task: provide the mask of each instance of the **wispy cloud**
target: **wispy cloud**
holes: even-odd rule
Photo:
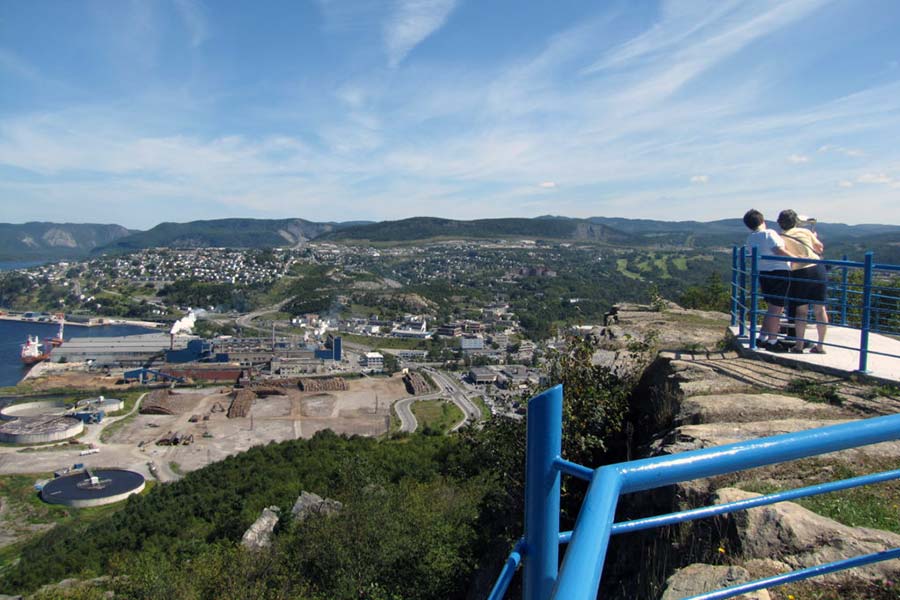
[[[857,178],[857,183],[876,184],[889,184],[893,182],[893,178],[883,173],[864,173]]]
[[[176,9],[183,21],[190,35],[190,42],[192,47],[197,47],[203,44],[209,38],[209,27],[207,18],[200,0],[173,0]]]
[[[709,182],[709,176],[705,175],[695,175],[690,178],[690,182],[694,184],[705,184]]]
[[[443,26],[450,14],[456,6],[457,0],[395,0],[392,12],[384,26],[384,42],[387,50],[389,66],[395,67],[401,63],[410,51],[432,34]]]
[[[804,164],[810,162],[809,156],[798,154],[791,154],[787,159],[790,163],[795,164]]]

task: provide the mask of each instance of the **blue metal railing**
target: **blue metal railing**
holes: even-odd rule
[[[560,385],[533,397],[528,406],[526,476],[525,536],[516,544],[489,596],[489,600],[499,600],[503,598],[517,568],[524,562],[524,600],[583,600],[597,597],[610,536],[724,514],[773,503],[900,478],[900,469],[771,494],[740,501],[614,524],[616,505],[621,494],[644,491],[695,479],[720,475],[900,438],[900,415],[892,415],[688,452],[610,465],[592,469],[567,461],[561,457],[561,440],[563,391]],[[808,568],[697,596],[690,600],[707,600],[731,597],[828,573],[900,557],[898,548]],[[590,484],[572,532],[559,532],[560,481],[563,474],[587,480]],[[558,545],[569,543],[562,566],[558,568]]]
[[[900,266],[875,263],[873,252],[867,252],[863,262],[849,261],[845,257],[841,260],[825,260],[792,258],[791,261],[812,265],[822,265],[831,270],[827,283],[826,313],[828,317],[828,326],[860,330],[860,340],[858,346],[849,347],[825,341],[821,345],[854,350],[859,353],[858,371],[867,373],[869,355],[878,355],[900,358],[897,354],[873,350],[870,344],[870,333],[878,333],[895,337],[900,336]],[[750,349],[757,349],[758,320],[766,315],[758,309],[762,299],[758,281],[761,265],[768,261],[785,261],[784,257],[758,254],[758,249],[734,246],[732,253],[731,299],[731,324],[738,327],[740,337],[749,336]],[[812,303],[792,296],[789,283],[789,291],[783,299],[786,306],[795,305],[811,307]],[[821,324],[804,313],[788,320],[794,322],[802,320],[812,327]],[[787,337],[789,341],[819,342],[808,337]]]

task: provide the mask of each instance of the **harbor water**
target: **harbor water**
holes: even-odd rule
[[[44,323],[0,320],[0,387],[12,386],[17,384],[27,372],[28,368],[23,365],[20,358],[21,346],[26,342],[27,336],[38,336],[42,341],[46,338],[56,337],[59,327],[57,323]],[[141,327],[129,325],[109,325],[96,327],[65,326],[64,336],[66,340],[77,337],[110,337],[142,334],[154,331]]]

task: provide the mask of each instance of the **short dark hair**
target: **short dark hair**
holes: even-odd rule
[[[755,231],[757,229],[764,223],[764,217],[762,213],[756,209],[748,210],[743,217],[744,224],[750,229]]]
[[[777,221],[780,228],[786,230],[796,227],[799,220],[796,212],[791,209],[787,209],[780,212]]]

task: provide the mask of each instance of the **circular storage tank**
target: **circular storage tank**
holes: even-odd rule
[[[145,479],[140,473],[122,469],[90,469],[83,472],[50,480],[42,488],[41,497],[45,502],[80,508],[97,506],[119,502],[143,490],[145,486]]]
[[[35,444],[62,441],[80,434],[84,429],[84,423],[78,419],[67,417],[24,417],[9,421],[0,422],[0,442],[18,444]]]
[[[0,419],[8,420],[27,417],[63,416],[71,406],[59,400],[47,400],[43,401],[29,402],[10,405],[0,410]]]
[[[123,409],[125,405],[123,400],[111,398],[106,398],[102,396],[79,401],[76,405],[79,411],[89,409],[93,411],[103,411],[106,415]]]

